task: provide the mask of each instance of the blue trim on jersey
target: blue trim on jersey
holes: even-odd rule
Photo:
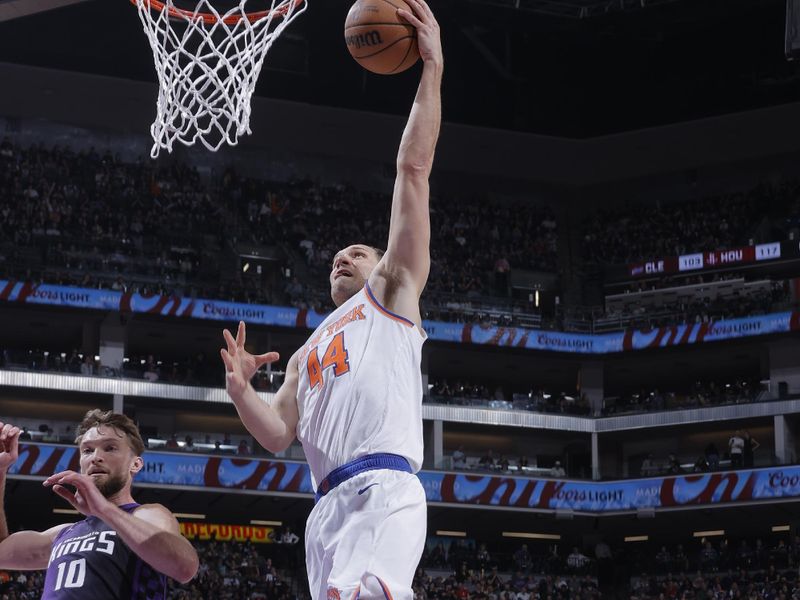
[[[415,323],[408,319],[402,316],[397,314],[390,311],[381,304],[375,297],[368,283],[366,283],[365,287],[366,291],[370,298],[375,304],[378,307],[387,314],[395,318],[403,321],[407,323],[413,327],[416,327]]]
[[[411,466],[406,458],[398,455],[386,453],[377,453],[360,457],[333,470],[321,481],[315,496],[315,503],[342,483],[357,475],[366,471],[383,469],[413,473]]]

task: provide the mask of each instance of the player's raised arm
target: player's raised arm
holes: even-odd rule
[[[37,570],[46,568],[50,554],[52,542],[59,531],[68,525],[59,525],[44,532],[24,531],[9,535],[3,502],[5,494],[7,471],[18,458],[18,442],[20,432],[19,428],[6,423],[0,422],[0,569],[27,570]]]
[[[414,14],[401,9],[398,14],[416,27],[419,48],[423,63],[423,70],[419,86],[401,142],[397,158],[397,175],[392,204],[388,245],[378,273],[388,276],[402,288],[415,292],[417,301],[426,283],[430,267],[430,249],[429,182],[441,120],[441,106],[440,91],[443,68],[443,59],[439,26],[431,10],[424,0],[407,0]],[[395,304],[391,298],[385,298],[389,305]],[[404,312],[402,306],[394,306]]]
[[[253,437],[265,448],[273,452],[284,451],[294,440],[297,423],[299,419],[297,405],[297,364],[294,356],[289,360],[284,381],[270,406],[258,396],[250,383],[250,379],[261,366],[278,360],[279,354],[272,352],[255,356],[250,354],[245,350],[246,328],[244,323],[240,322],[235,340],[229,331],[225,330],[223,334],[227,347],[221,350],[221,356],[226,367],[226,389],[235,406],[244,425]]]

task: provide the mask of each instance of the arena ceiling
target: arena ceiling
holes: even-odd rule
[[[800,68],[783,57],[785,0],[461,0],[431,0],[443,28],[447,70],[443,93],[446,121],[577,138],[583,138],[800,100]],[[0,62],[18,63],[155,82],[151,53],[134,10],[127,0],[0,0]],[[398,114],[407,113],[419,72],[388,77],[368,75],[347,54],[342,39],[342,24],[350,2],[310,0],[310,7],[273,47],[257,91],[259,95],[308,103]]]

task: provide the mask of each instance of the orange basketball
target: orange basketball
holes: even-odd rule
[[[387,75],[404,71],[413,65],[419,58],[416,30],[413,26],[398,17],[397,10],[401,8],[413,12],[403,0],[357,0],[348,13],[345,24],[345,42],[350,53],[361,66],[374,73]]]

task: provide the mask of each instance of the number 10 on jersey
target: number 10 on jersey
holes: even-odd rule
[[[312,389],[323,384],[323,373],[328,367],[333,367],[334,376],[337,377],[349,372],[348,353],[344,344],[344,332],[340,332],[330,341],[320,362],[317,347],[313,348],[309,353],[307,361],[307,371],[309,379],[309,385]]]

